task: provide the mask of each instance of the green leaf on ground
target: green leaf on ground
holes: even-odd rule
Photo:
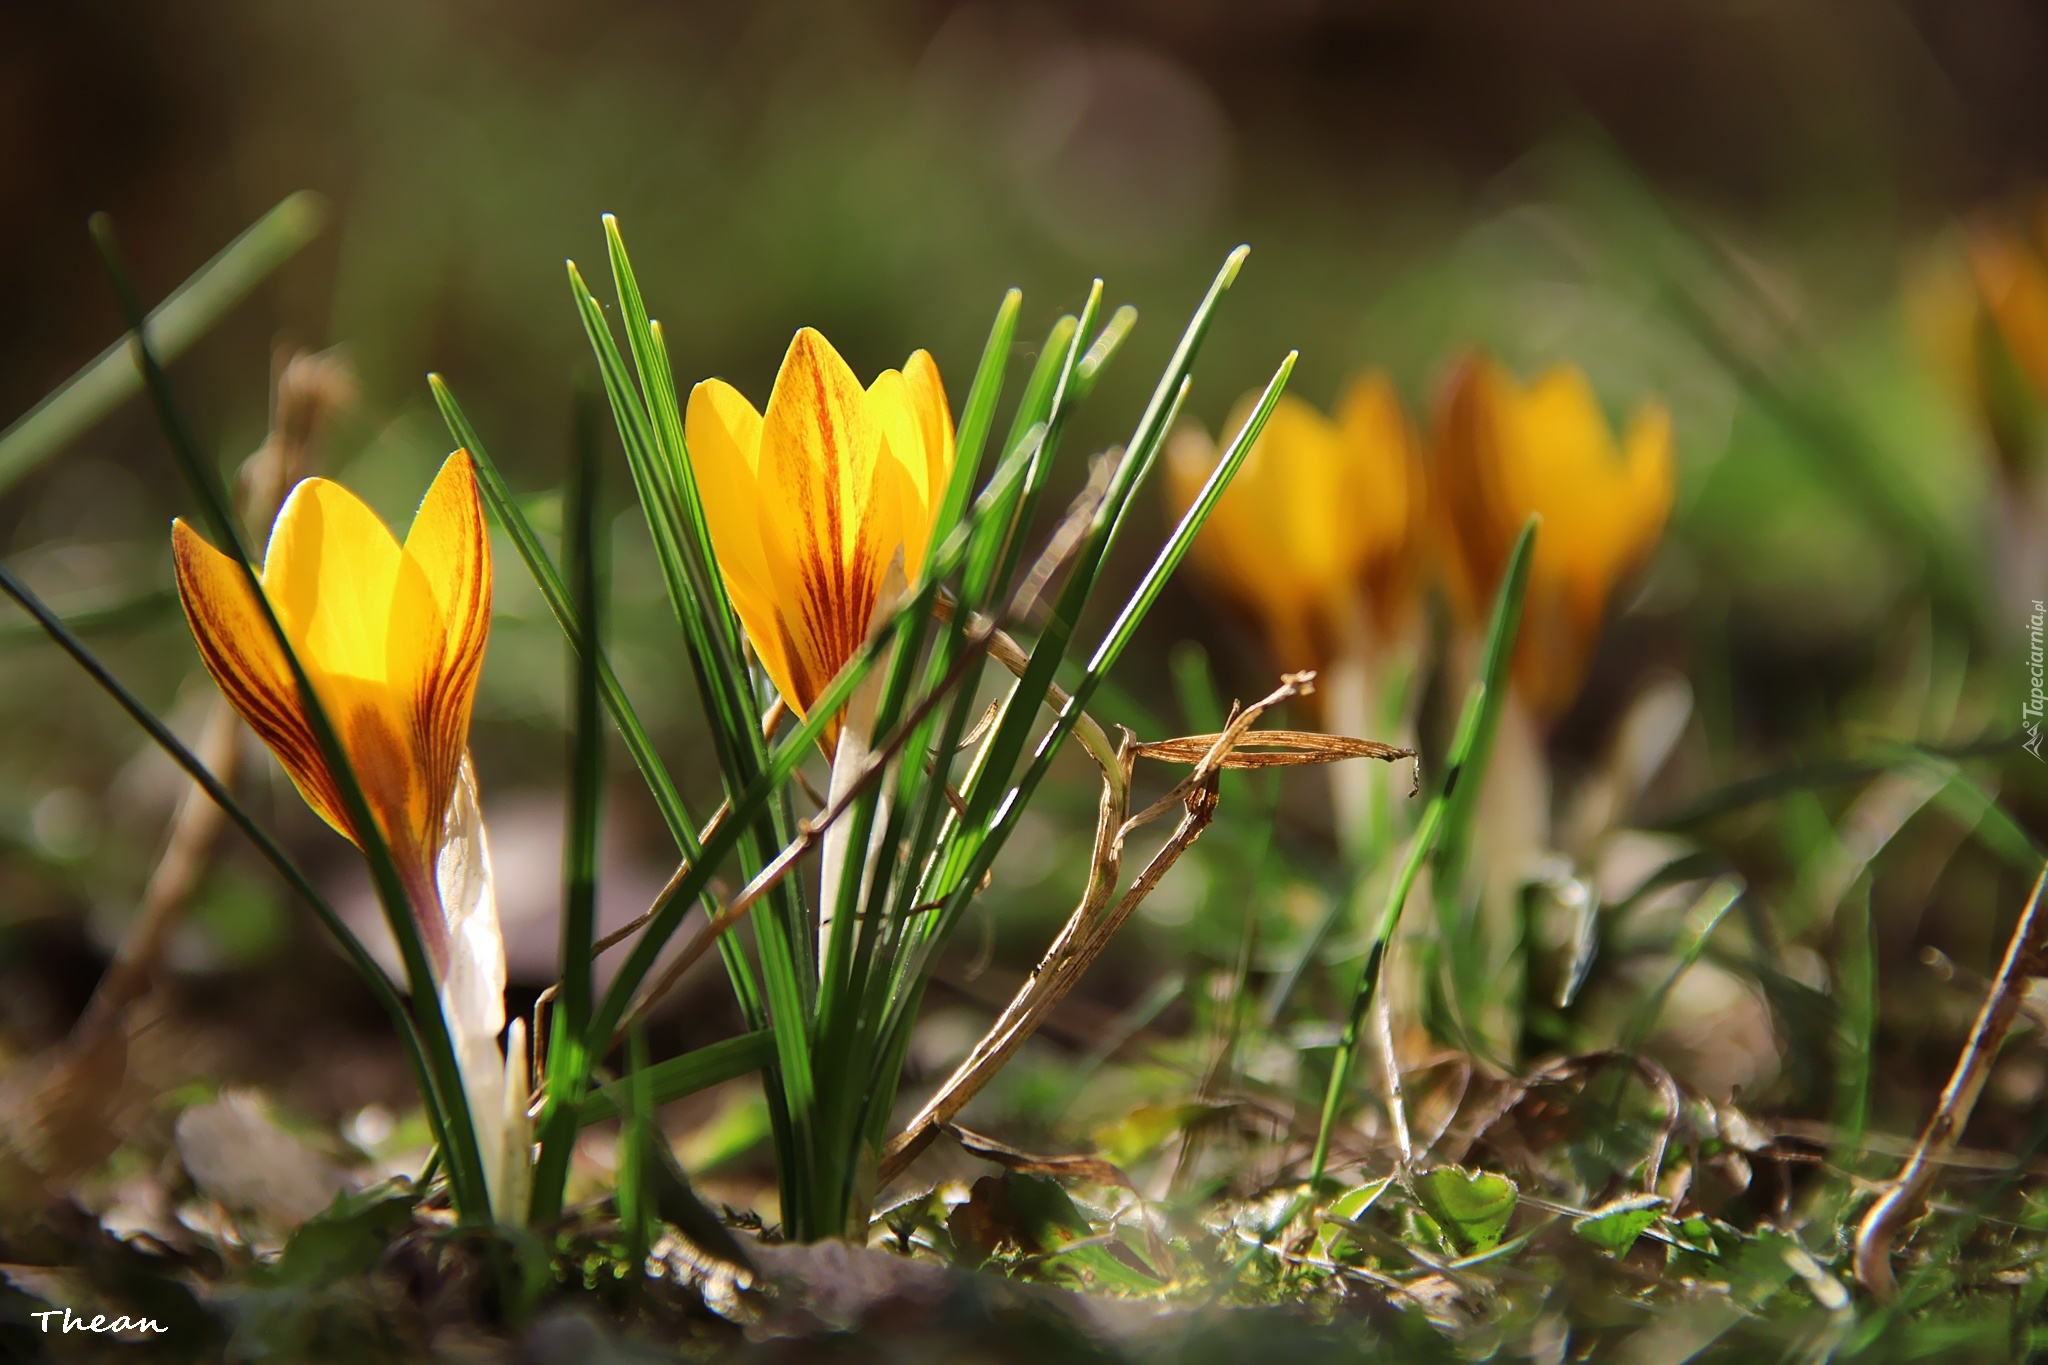
[[[411,1224],[416,1195],[407,1184],[394,1182],[377,1185],[357,1193],[339,1193],[330,1207],[298,1227],[269,1276],[280,1287],[300,1287],[331,1282],[372,1269],[394,1239]]]
[[[1345,1192],[1325,1207],[1321,1226],[1315,1242],[1316,1255],[1329,1258],[1348,1250],[1357,1249],[1358,1245],[1341,1223],[1328,1220],[1338,1219],[1356,1221],[1375,1204],[1392,1182],[1391,1175]]]
[[[1467,1172],[1455,1166],[1443,1166],[1417,1177],[1414,1189],[1428,1211],[1466,1254],[1485,1251],[1498,1244],[1519,1199],[1516,1185],[1505,1177],[1485,1172]]]
[[[1626,1255],[1642,1232],[1658,1221],[1665,1203],[1661,1197],[1653,1195],[1638,1195],[1615,1200],[1572,1224],[1574,1234],[1614,1257]]]

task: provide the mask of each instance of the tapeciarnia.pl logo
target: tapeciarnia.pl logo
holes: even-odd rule
[[[2042,600],[2035,600],[2029,622],[2030,647],[2028,657],[2030,688],[2028,699],[2023,704],[2023,727],[2027,736],[2024,748],[2038,760],[2042,760],[2042,722],[2044,707],[2048,707],[2048,692],[2044,692],[2044,672],[2048,672],[2048,665],[2044,665],[2044,619],[2048,619],[2048,607]]]

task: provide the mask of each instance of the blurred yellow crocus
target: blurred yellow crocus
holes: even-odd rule
[[[710,379],[695,386],[688,403],[685,435],[721,575],[754,651],[790,708],[802,716],[922,567],[939,501],[953,468],[953,426],[937,367],[925,351],[914,352],[901,370],[885,370],[866,388],[821,333],[806,327],[795,334],[762,413],[725,381]],[[836,717],[822,738],[832,749],[840,727]]]
[[[1911,278],[1908,299],[1912,320],[1943,381],[1985,432],[2007,478],[2024,483],[2037,458],[2036,447],[2044,406],[2048,406],[2048,205],[2042,205],[2033,217],[2031,232],[2008,219],[1987,217],[1944,239]]]
[[[1210,515],[1192,549],[1193,563],[1204,578],[1256,618],[1264,632],[1276,666],[1284,670],[1325,668],[1336,658],[1370,649],[1365,634],[1382,644],[1403,634],[1414,617],[1425,519],[1425,482],[1417,444],[1388,378],[1374,371],[1348,385],[1332,418],[1290,394],[1279,398],[1258,440]],[[1214,442],[1196,427],[1178,429],[1168,451],[1166,492],[1176,514],[1190,506],[1220,457]],[[1257,403],[1249,394],[1232,411],[1226,430],[1240,430]]]
[[[452,1037],[481,1153],[493,1214],[503,1222],[523,1218],[530,1135],[526,1119],[527,1054],[523,1022],[513,1021],[503,1055],[505,954],[467,736],[490,621],[492,574],[487,531],[468,454],[458,449],[431,483],[402,545],[358,497],[334,481],[311,477],[295,485],[273,524],[259,580],[283,633],[327,716],[405,887]],[[342,835],[362,844],[318,744],[289,666],[240,566],[179,519],[173,526],[175,582],[203,662],[229,702],[272,751],[310,806]]]
[[[1519,530],[1531,513],[1541,515],[1513,667],[1515,687],[1539,719],[1553,720],[1569,706],[1583,682],[1610,596],[1624,577],[1647,560],[1664,528],[1673,497],[1672,433],[1668,412],[1660,402],[1648,399],[1634,412],[1619,448],[1585,376],[1573,367],[1558,365],[1525,386],[1490,358],[1474,355],[1459,365],[1445,389],[1438,413],[1433,481],[1439,509],[1441,562],[1452,606],[1467,629],[1482,628]]]
[[[1971,233],[1969,241],[1970,264],[1977,292],[2012,360],[2038,397],[2048,397],[2048,256],[2048,208],[2036,216],[2033,233],[2024,233],[1985,227]]]

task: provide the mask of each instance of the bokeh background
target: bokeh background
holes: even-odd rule
[[[1482,343],[1525,372],[1560,359],[1584,367],[1612,417],[1658,393],[1675,414],[1678,502],[1657,560],[1617,604],[1588,688],[1553,738],[1560,773],[1592,765],[1643,679],[1676,670],[1697,704],[1646,820],[1737,780],[1889,737],[1953,744],[2016,731],[2030,585],[1996,533],[2008,487],[1915,323],[1919,283],[1968,216],[2021,209],[2048,160],[2038,81],[2048,66],[2048,13],[2022,2],[1328,2],[711,4],[222,0],[206,6],[0,6],[0,423],[26,410],[120,333],[83,221],[111,211],[146,298],[159,296],[290,191],[324,195],[327,229],[175,365],[198,432],[229,466],[261,441],[275,346],[340,347],[360,392],[327,439],[322,464],[400,525],[448,444],[423,376],[444,373],[543,525],[568,447],[572,389],[589,356],[563,282],[564,257],[602,270],[601,212],[617,213],[684,380],[720,374],[761,400],[794,327],[818,325],[865,375],[926,346],[959,397],[1003,288],[1023,286],[1025,339],[1080,301],[1093,274],[1142,313],[1137,333],[1072,428],[1052,507],[1128,428],[1199,290],[1232,244],[1254,248],[1199,367],[1189,413],[1210,426],[1298,346],[1294,392],[1322,406],[1360,366],[1386,367],[1419,422],[1455,356]],[[59,1039],[85,1002],[155,860],[177,781],[130,725],[18,616],[0,616],[0,1051],[28,1057]],[[163,1027],[179,1078],[260,1083],[318,1123],[405,1105],[406,1081],[366,995],[255,859],[228,845],[173,945]],[[132,401],[0,495],[0,552],[62,611],[103,614],[91,643],[187,734],[212,696],[169,593],[168,520],[189,508],[148,411]],[[477,712],[477,756],[517,918],[514,974],[529,993],[547,980],[565,668],[559,639],[509,553],[499,555],[499,610]],[[1915,956],[1925,944],[1982,971],[2016,908],[2021,875],[1943,827],[1904,845],[1873,896],[1893,1111],[1907,1124],[1954,1049],[1949,1032],[1911,1022],[1967,1011]],[[1013,849],[936,1007],[965,1042],[1072,903],[1093,800],[1078,766]],[[1049,1032],[1043,1074],[1145,991],[1229,957],[1243,910],[1223,841],[1194,857]],[[613,619],[622,674],[700,814],[714,804],[680,645],[614,463]],[[1273,672],[1246,626],[1186,584],[1163,600],[1103,712],[1106,721],[1181,730],[1166,660],[1179,641],[1201,642],[1229,694],[1263,693]],[[1736,1078],[1788,1113],[1823,1107],[1824,1081],[1799,1059],[1828,944],[1768,901],[1753,941],[1772,944],[1781,993],[1760,987],[1768,1063]],[[1715,846],[1787,903],[1842,794],[1823,792],[1721,830]],[[622,757],[614,757],[606,896],[614,918],[633,914],[667,873],[660,828]],[[1319,778],[1287,783],[1281,838],[1300,876],[1272,898],[1280,921],[1313,919],[1336,859]],[[245,782],[322,876],[349,895],[351,860],[272,773]],[[668,1011],[663,1047],[712,1040],[732,1021],[712,982]],[[2012,755],[1985,775],[2031,828],[2045,807],[2040,765]],[[1124,545],[1128,583],[1165,521]],[[2041,1088],[2038,1068],[2001,1097],[2014,1114]],[[1170,1038],[1186,1013],[1171,1006],[1146,1026]]]

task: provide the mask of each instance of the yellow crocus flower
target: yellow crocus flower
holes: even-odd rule
[[[2014,364],[2038,398],[2048,398],[2048,255],[2048,208],[2036,219],[2032,235],[1985,226],[1969,235],[1969,259],[1976,290]]]
[[[448,458],[425,496],[403,546],[351,491],[322,477],[303,480],[291,491],[274,524],[260,577],[264,592],[326,712],[403,878],[437,969],[447,964],[447,939],[434,871],[466,751],[468,725],[490,620],[491,572],[487,535],[468,455],[459,450]],[[336,830],[360,845],[301,704],[290,670],[238,565],[180,519],[172,530],[177,588],[203,662],[230,702],[276,756],[310,806]]]
[[[327,714],[406,889],[430,962],[478,1137],[493,1214],[503,1222],[523,1217],[530,1135],[525,1115],[527,1054],[523,1021],[513,1020],[503,1055],[497,1038],[504,1027],[505,954],[466,735],[489,627],[492,577],[487,531],[469,456],[459,449],[442,464],[402,545],[358,497],[334,481],[313,477],[296,484],[274,522],[259,579],[266,598]],[[204,664],[229,701],[277,758],[309,805],[340,833],[361,845],[312,731],[289,667],[239,565],[179,519],[172,528],[176,585]]]
[[[1444,575],[1454,609],[1468,630],[1482,627],[1519,530],[1532,512],[1541,516],[1513,667],[1516,688],[1539,717],[1553,720],[1568,707],[1583,681],[1609,598],[1622,579],[1646,560],[1661,534],[1673,497],[1672,435],[1668,411],[1655,399],[1639,405],[1619,448],[1585,376],[1572,366],[1556,366],[1525,386],[1487,356],[1472,356],[1458,366],[1444,392],[1437,424],[1434,474]]]
[[[802,716],[923,566],[936,509],[954,465],[954,429],[937,367],[925,351],[914,352],[901,370],[885,370],[866,389],[822,334],[808,327],[795,333],[762,414],[726,381],[708,379],[693,388],[687,407],[685,436],[723,582],[755,653],[791,709]],[[829,751],[841,727],[836,717],[823,737]]]
[[[1911,320],[1941,380],[1982,429],[1999,461],[1999,472],[2011,483],[2026,485],[2036,467],[2043,411],[2048,407],[2048,205],[2042,205],[2029,231],[2004,218],[1986,217],[1943,239],[1909,280],[1908,305]]]
[[[1216,505],[1191,550],[1197,572],[1259,620],[1278,668],[1321,668],[1361,647],[1360,628],[1366,624],[1380,643],[1402,635],[1414,614],[1426,503],[1424,473],[1413,433],[1387,377],[1372,371],[1349,384],[1331,418],[1293,395],[1282,395],[1245,461]],[[1220,456],[1215,444],[1198,428],[1182,427],[1168,447],[1166,492],[1177,515],[1191,505]],[[1225,430],[1239,431],[1256,406],[1257,395],[1247,395],[1234,407]]]

